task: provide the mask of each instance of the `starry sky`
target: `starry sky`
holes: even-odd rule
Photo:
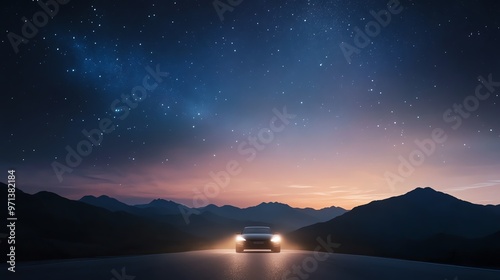
[[[13,1],[2,8],[1,123],[0,169],[4,171],[16,169],[17,187],[29,193],[47,190],[72,199],[87,195],[109,195],[131,204],[146,203],[155,198],[166,198],[194,207],[209,203],[247,207],[265,201],[279,201],[293,206],[319,208],[334,205],[348,208],[405,193],[417,187],[429,186],[462,199],[481,204],[500,204],[500,85],[500,34],[499,3],[492,1],[366,1],[329,0],[183,1],[68,1],[47,7],[54,17],[43,16],[44,9],[35,1]],[[80,146],[81,160],[71,168],[67,162],[68,148],[76,153],[79,143],[91,141],[82,131],[95,131],[103,122],[109,125],[107,131],[91,135],[101,143]],[[385,26],[377,24],[373,14],[391,8],[399,11],[378,14],[392,16]],[[358,31],[372,33],[367,44],[355,44],[362,41]],[[31,31],[24,25],[35,20],[39,26],[35,32]],[[342,45],[355,50],[346,57]],[[415,141],[428,144],[425,152]],[[437,142],[431,139],[438,132],[442,132]]]

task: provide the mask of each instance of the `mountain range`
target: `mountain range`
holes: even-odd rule
[[[275,231],[286,232],[300,228],[304,226],[326,221],[341,215],[347,212],[345,209],[333,206],[317,210],[312,208],[294,208],[286,204],[275,202],[262,203],[258,205],[246,208],[240,208],[230,205],[218,206],[211,204],[201,208],[190,209],[187,207],[170,200],[160,199],[156,199],[147,204],[136,205],[132,206],[121,202],[113,198],[104,195],[99,197],[91,196],[84,196],[79,201],[115,212],[121,211],[141,216],[154,217],[160,217],[177,226],[181,226],[186,222],[182,216],[174,217],[182,214],[180,208],[193,213],[204,215],[210,213],[218,217],[223,220],[241,221],[272,225]],[[164,219],[168,215],[170,219]],[[191,214],[189,220],[194,216]],[[194,228],[197,226],[189,226]]]
[[[334,207],[318,210],[293,208],[285,204],[275,203],[263,203],[255,207],[243,208],[210,205],[199,209],[188,209],[197,214],[190,215],[188,224],[179,210],[179,206],[187,208],[175,202],[162,199],[156,199],[147,204],[139,205],[128,205],[108,196],[84,196],[79,201],[71,200],[50,192],[42,191],[35,194],[28,194],[16,188],[16,216],[20,218],[16,226],[16,243],[17,261],[51,259],[59,259],[119,255],[159,253],[213,248],[219,246],[232,247],[234,234],[247,225],[266,225],[283,232],[328,219],[328,215],[334,217],[347,211],[343,209]],[[258,215],[263,215],[275,207],[280,215],[274,215],[270,218],[260,219]],[[7,198],[7,186],[0,182],[0,192]],[[1,252],[7,252],[7,242],[0,241]],[[0,217],[6,220],[6,212],[2,211]],[[5,253],[0,258],[5,261]],[[309,213],[304,215],[301,211]]]
[[[53,193],[44,191],[31,195],[16,188],[15,199],[15,214],[17,218],[15,230],[16,261],[30,260],[74,258],[101,256],[138,254],[183,251],[202,247],[204,243],[202,239],[194,237],[167,223],[122,212],[113,212],[78,201],[69,200]],[[0,248],[2,252],[6,252],[8,243],[1,239]],[[1,184],[0,189],[3,195],[7,198],[7,188],[5,184]],[[7,211],[1,211],[0,218],[6,220]],[[6,254],[2,254],[1,259],[5,260]]]
[[[19,261],[49,259],[57,259],[170,252],[234,246],[234,234],[247,225],[267,225],[284,235],[284,246],[314,251],[318,245],[317,237],[341,245],[334,250],[339,253],[358,254],[454,264],[500,268],[500,205],[479,205],[470,203],[430,188],[418,188],[403,195],[372,202],[347,211],[336,206],[317,210],[310,208],[294,208],[282,203],[269,202],[246,208],[240,208],[229,205],[222,206],[210,205],[192,210],[171,200],[156,199],[147,204],[137,205],[128,205],[108,196],[84,196],[78,201],[70,200],[52,193],[43,191],[35,194],[28,194],[16,189],[16,215],[20,218],[16,228],[16,250]],[[190,215],[188,224],[178,208],[182,207],[196,214]],[[0,184],[0,190],[6,197],[7,189],[5,184]],[[5,252],[8,244],[2,241],[0,249]],[[0,218],[7,218],[3,211]],[[0,258],[5,259],[5,253]]]

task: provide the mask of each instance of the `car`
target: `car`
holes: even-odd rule
[[[277,234],[273,234],[270,227],[264,226],[248,226],[243,229],[241,233],[237,234],[236,239],[236,244],[235,248],[237,253],[242,253],[246,249],[269,249],[273,252],[278,253],[281,251],[281,237]]]

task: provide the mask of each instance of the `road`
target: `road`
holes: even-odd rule
[[[22,263],[17,265],[15,273],[9,272],[3,263],[0,267],[0,279],[45,280],[161,280],[192,280],[201,279],[205,280],[218,279],[250,280],[283,279],[294,280],[307,279],[372,280],[402,280],[434,280],[500,280],[500,270],[491,270],[380,258],[339,254],[312,253],[308,251],[284,250],[280,253],[254,252],[238,254],[228,249],[214,250],[139,256],[117,257],[94,259],[38,262]]]

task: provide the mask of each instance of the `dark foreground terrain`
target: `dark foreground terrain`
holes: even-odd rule
[[[83,260],[36,262],[20,264],[16,267],[16,273],[7,272],[5,265],[0,266],[0,279],[59,280],[71,279],[76,280],[101,279],[130,280],[139,280],[143,279],[154,280],[159,279],[193,280],[200,279],[207,280],[224,279],[241,280],[246,279],[251,280],[260,279],[264,280],[283,279],[293,280],[302,279],[381,280],[456,280],[500,280],[500,271],[409,261],[352,255],[334,254],[318,254],[308,251],[285,250],[278,254],[264,252],[236,253],[232,250],[219,250],[195,251],[190,252]]]

